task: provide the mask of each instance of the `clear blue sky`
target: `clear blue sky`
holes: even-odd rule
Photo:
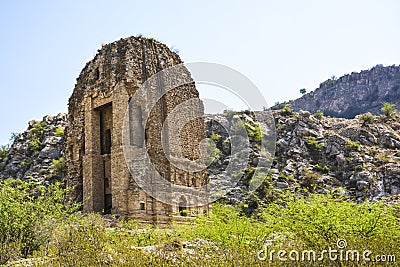
[[[93,57],[102,44],[112,42],[120,38],[139,34],[156,39],[178,49],[183,60],[187,62],[204,61],[220,63],[234,68],[246,75],[258,86],[270,104],[299,97],[299,89],[304,88],[311,92],[321,82],[334,75],[338,77],[344,74],[370,68],[377,64],[389,65],[400,64],[400,0],[382,0],[284,1],[206,1],[146,1],[103,1],[99,0],[85,1],[20,1],[5,0],[0,2],[0,59],[1,100],[0,109],[0,144],[7,143],[11,132],[22,132],[30,119],[40,119],[45,115],[67,111],[67,101],[73,89],[76,78],[87,61]]]

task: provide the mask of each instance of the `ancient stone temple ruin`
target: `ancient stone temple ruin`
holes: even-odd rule
[[[142,221],[159,223],[168,221],[179,216],[182,210],[189,210],[187,204],[189,200],[184,197],[171,193],[170,197],[174,199],[167,203],[158,200],[141,189],[135,181],[135,172],[129,171],[123,152],[122,129],[124,118],[128,109],[129,121],[130,145],[134,151],[141,152],[146,149],[157,169],[165,179],[172,183],[190,187],[206,185],[207,181],[206,171],[188,172],[171,165],[163,152],[160,135],[163,124],[168,114],[179,104],[190,99],[199,99],[194,83],[180,86],[166,93],[154,107],[146,105],[146,99],[157,93],[157,90],[162,90],[162,83],[145,93],[142,100],[128,106],[129,101],[138,89],[149,77],[166,68],[182,63],[178,55],[169,50],[165,45],[151,39],[130,37],[103,46],[92,60],[87,63],[78,78],[72,95],[69,100],[68,125],[66,131],[65,153],[68,176],[66,184],[73,189],[71,198],[83,202],[83,210],[125,215],[133,217]],[[205,138],[204,119],[198,118],[186,124],[180,135],[180,144],[183,155],[190,160],[200,157],[199,142]],[[208,204],[190,208],[192,213],[208,211]],[[143,168],[140,159],[134,159],[137,169]],[[148,121],[142,121],[147,115]]]

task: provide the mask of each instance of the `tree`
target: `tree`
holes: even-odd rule
[[[300,89],[300,92],[303,96],[306,92],[306,89],[304,88],[302,89]]]
[[[396,104],[388,103],[389,102],[384,102],[382,107],[381,110],[385,116],[387,116],[389,118],[393,118],[393,117],[396,112]]]

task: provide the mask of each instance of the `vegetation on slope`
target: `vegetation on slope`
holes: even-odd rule
[[[274,266],[301,264],[301,251],[314,250],[319,258],[321,252],[330,248],[337,249],[338,239],[347,244],[342,250],[356,250],[360,252],[360,260],[331,261],[326,254],[323,261],[313,260],[312,265],[358,265],[363,262],[362,254],[364,250],[371,250],[371,259],[378,255],[385,255],[387,260],[400,259],[399,249],[400,241],[400,205],[388,206],[381,202],[357,204],[331,195],[312,194],[307,197],[300,197],[289,194],[276,201],[260,205],[258,209],[249,216],[244,213],[245,203],[234,206],[213,204],[213,213],[193,218],[186,224],[172,225],[162,228],[140,225],[131,220],[120,218],[112,226],[105,224],[105,220],[98,214],[82,215],[74,212],[74,206],[63,205],[65,190],[57,184],[46,187],[34,188],[32,183],[9,180],[0,183],[0,211],[1,239],[0,258],[3,264],[39,266],[263,266],[267,265]],[[289,251],[300,251],[299,262],[288,259]],[[278,250],[286,251],[286,263],[278,259]]]

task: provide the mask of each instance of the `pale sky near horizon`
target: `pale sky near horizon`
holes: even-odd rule
[[[389,65],[400,65],[400,15],[400,0],[363,0],[247,1],[224,0],[216,1],[121,1],[90,0],[86,1],[17,1],[5,0],[0,3],[0,27],[1,31],[0,54],[1,103],[0,108],[0,144],[6,144],[12,132],[21,132],[25,130],[30,119],[40,119],[45,115],[67,111],[67,102],[80,72],[87,62],[92,59],[102,43],[109,43],[124,37],[141,34],[147,37],[152,37],[178,50],[181,57],[185,62],[203,61],[218,63],[232,67],[250,78],[263,94],[269,105],[299,97],[299,89],[306,88],[308,92],[315,89],[323,81],[334,75],[339,77],[345,74],[370,68],[378,64]],[[229,107],[236,108],[235,103],[227,103]],[[212,96],[218,98],[218,93],[213,92]]]

